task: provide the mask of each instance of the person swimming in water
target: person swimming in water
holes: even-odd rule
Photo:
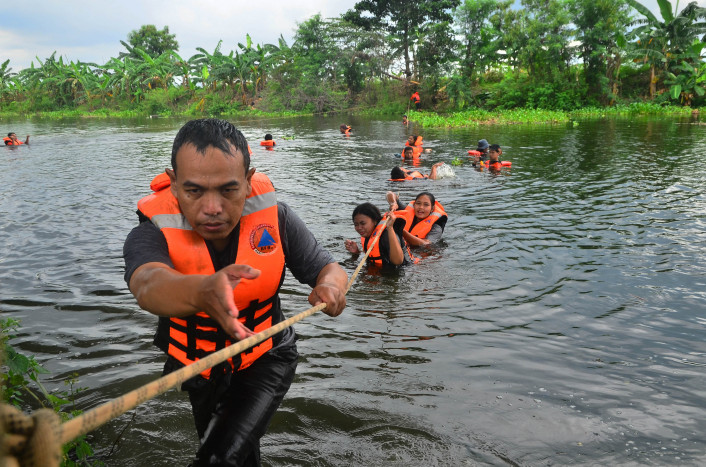
[[[403,236],[408,245],[413,246],[426,246],[441,239],[448,217],[442,205],[435,199],[434,195],[428,192],[422,192],[417,195],[414,201],[410,203],[403,209],[399,199],[400,198],[391,191],[387,191],[386,197],[391,210],[397,216],[405,219],[405,224]]]
[[[4,144],[8,146],[15,146],[25,144],[29,144],[30,135],[26,135],[26,139],[24,142],[18,139],[16,133],[12,132],[9,132],[7,136],[3,138]]]
[[[439,168],[444,165],[444,162],[438,162],[432,166],[430,174],[426,175],[416,170],[413,171],[399,166],[395,167],[391,170],[390,179],[392,181],[406,181],[420,179],[426,179],[435,180],[439,178],[438,173]]]
[[[362,203],[355,208],[352,215],[353,224],[356,231],[361,237],[360,246],[356,240],[345,239],[344,245],[348,252],[356,255],[367,251],[375,237],[380,236],[367,259],[368,263],[372,263],[381,266],[402,266],[410,261],[406,244],[403,237],[403,232],[405,221],[391,212],[383,216],[377,207],[370,203]],[[382,222],[383,218],[387,221]]]

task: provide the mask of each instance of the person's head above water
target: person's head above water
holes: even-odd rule
[[[243,164],[245,173],[249,172],[250,156],[247,142],[242,133],[229,122],[225,120],[209,118],[188,121],[178,132],[173,143],[171,157],[172,170],[177,174],[177,154],[184,145],[193,145],[199,154],[205,155],[207,148],[211,146],[231,156],[235,156],[238,152],[243,158]]]
[[[172,159],[173,168],[165,170],[170,180],[170,191],[177,201],[181,212],[193,231],[204,239],[210,241],[218,251],[222,251],[228,244],[229,237],[240,221],[243,214],[246,199],[252,189],[252,180],[255,169],[249,169],[249,153],[247,143],[241,132],[231,124],[223,120],[211,119],[189,121],[180,129],[174,141]]]
[[[484,153],[487,152],[489,145],[489,144],[486,139],[482,139],[478,141],[477,150],[477,151],[484,152]]]
[[[428,192],[422,192],[417,195],[413,204],[414,213],[417,218],[421,220],[426,218],[430,215],[433,210],[436,201],[434,195]]]
[[[407,175],[407,170],[401,167],[397,166],[391,170],[390,177],[392,180],[396,180],[405,179]]]
[[[405,146],[403,150],[403,157],[407,159],[408,157],[409,159],[413,158],[414,151],[412,147],[410,146]]]
[[[490,144],[488,151],[489,157],[491,161],[497,161],[502,154],[502,150],[499,144],[492,144],[491,146]]]
[[[377,207],[370,203],[362,203],[353,210],[352,218],[355,230],[361,237],[366,238],[370,237],[378,223],[382,220],[382,215]]]
[[[272,134],[269,134],[269,133],[265,135],[264,140],[268,141],[273,139],[273,138]]]

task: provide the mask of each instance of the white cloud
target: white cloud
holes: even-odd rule
[[[43,60],[55,51],[68,60],[103,63],[123,50],[120,40],[126,40],[128,33],[145,24],[153,24],[160,29],[167,25],[180,45],[179,53],[186,58],[196,53],[195,47],[202,47],[211,52],[215,48],[219,40],[223,40],[222,50],[226,52],[237,48],[237,43],[244,43],[248,33],[255,44],[276,43],[281,34],[290,45],[298,22],[302,22],[319,12],[325,18],[337,16],[355,6],[356,0],[310,0],[306,2],[294,2],[290,0],[252,1],[194,1],[180,0],[170,1],[162,0],[147,2],[128,0],[116,3],[81,0],[51,1],[26,0],[13,5],[13,17],[21,21],[3,22],[0,26],[0,62],[9,58],[14,72],[30,66],[36,55]]]

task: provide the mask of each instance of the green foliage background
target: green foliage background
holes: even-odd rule
[[[669,0],[658,0],[661,18],[635,0],[520,0],[520,9],[513,0],[364,0],[340,17],[325,19],[317,14],[299,24],[291,46],[281,36],[277,44],[254,44],[248,34],[227,53],[221,41],[212,49],[197,47],[197,53],[188,59],[179,56],[177,39],[168,29],[147,25],[128,34],[124,52],[102,64],[66,61],[56,53],[14,73],[8,60],[0,65],[0,113],[18,115],[42,113],[53,115],[230,115],[246,112],[263,112],[281,115],[329,113],[343,111],[398,114],[408,112],[411,92],[420,91],[423,109],[445,114],[481,109],[500,115],[511,109],[534,109],[568,112],[647,102],[657,105],[700,107],[706,98],[706,65],[702,55],[706,30],[706,10],[692,2],[679,11]]]

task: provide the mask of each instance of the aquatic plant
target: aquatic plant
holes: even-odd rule
[[[50,373],[42,365],[37,362],[34,356],[26,356],[15,349],[10,343],[20,325],[19,321],[12,318],[8,318],[0,321],[0,353],[3,371],[0,375],[0,380],[2,387],[3,400],[21,410],[38,406],[44,408],[51,408],[58,414],[63,422],[81,414],[82,410],[77,410],[75,406],[75,399],[78,393],[86,389],[75,386],[78,384],[77,373],[64,382],[66,390],[54,392],[49,392],[40,380],[40,375]],[[63,453],[62,466],[103,466],[103,462],[97,461],[89,462],[89,458],[94,454],[93,448],[86,440],[86,436],[82,436],[63,446]]]

